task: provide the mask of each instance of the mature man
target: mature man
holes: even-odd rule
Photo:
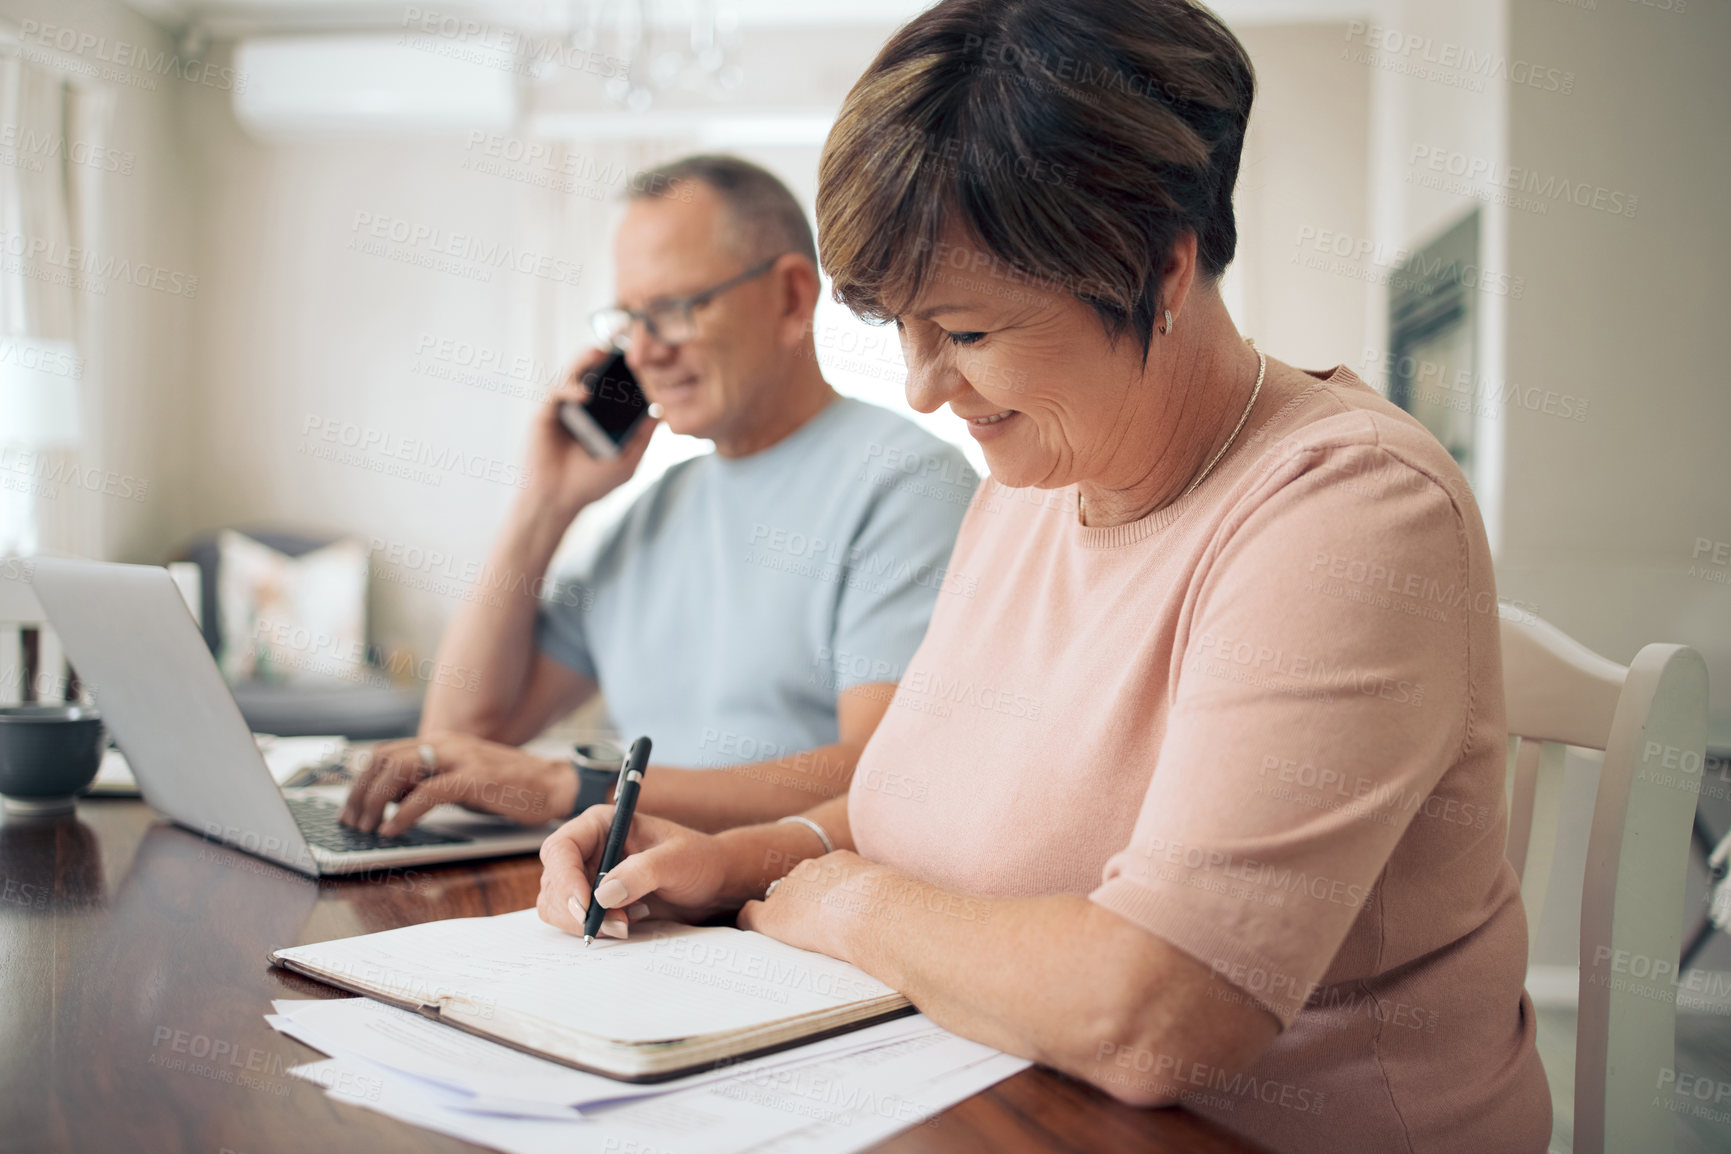
[[[480,671],[479,687],[431,686],[419,738],[380,747],[350,794],[343,819],[358,828],[396,835],[437,803],[454,802],[533,824],[568,816],[607,797],[606,776],[515,748],[601,689],[620,734],[653,738],[655,763],[640,793],[640,809],[710,830],[796,813],[847,788],[856,758],[885,712],[938,596],[971,594],[970,577],[945,572],[952,543],[977,479],[959,453],[895,413],[839,396],[823,378],[814,354],[813,315],[820,288],[812,232],[795,198],[768,172],[733,157],[695,156],[661,167],[633,193],[615,241],[617,307],[596,314],[597,332],[619,348],[670,429],[714,441],[715,452],[675,466],[640,496],[592,554],[540,601],[530,592],[577,513],[631,477],[653,432],[647,420],[615,462],[595,461],[564,430],[555,411],[606,354],[591,352],[537,415],[529,451],[529,482],[512,508],[487,565],[511,592],[463,606],[440,648],[439,661]]]

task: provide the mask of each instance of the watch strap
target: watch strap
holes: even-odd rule
[[[570,763],[577,777],[578,787],[574,805],[566,820],[574,818],[592,806],[606,802],[617,780],[618,771],[580,765],[573,759]]]

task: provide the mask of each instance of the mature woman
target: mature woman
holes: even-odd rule
[[[1343,368],[1309,373],[1265,356],[1236,333],[1216,286],[1236,247],[1231,199],[1254,83],[1245,50],[1211,14],[1185,0],[946,0],[895,35],[850,94],[823,155],[818,210],[822,256],[841,299],[864,316],[894,320],[905,345],[910,403],[928,413],[947,403],[982,445],[993,475],[970,506],[950,568],[978,582],[973,597],[945,597],[846,795],[784,822],[707,835],[639,817],[626,860],[598,889],[616,936],[636,917],[739,913],[739,924],[858,964],[954,1031],[1066,1071],[1134,1104],[1184,1102],[1281,1151],[1543,1151],[1550,1104],[1523,982],[1527,935],[1515,877],[1503,858],[1503,711],[1493,573],[1485,535],[1459,470],[1432,437]],[[542,917],[577,933],[610,811],[599,807],[564,827],[543,850]]]

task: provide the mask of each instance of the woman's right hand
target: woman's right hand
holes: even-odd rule
[[[727,873],[724,847],[715,836],[692,830],[671,821],[638,813],[634,818],[625,844],[626,856],[598,887],[600,902],[608,911],[599,933],[616,938],[627,937],[629,922],[649,917],[695,922],[725,910],[723,890]],[[595,805],[567,823],[545,840],[540,854],[544,867],[537,907],[542,920],[568,933],[581,936],[590,896],[590,880],[597,871],[614,812],[613,805]]]

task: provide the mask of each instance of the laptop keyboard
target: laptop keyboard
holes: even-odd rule
[[[298,826],[310,844],[334,852],[346,852],[462,843],[474,840],[467,837],[449,835],[413,826],[400,835],[389,837],[356,829],[339,822],[340,807],[323,799],[300,797],[285,798]]]

